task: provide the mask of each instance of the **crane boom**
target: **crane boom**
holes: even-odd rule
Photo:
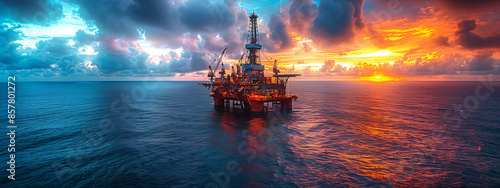
[[[238,62],[240,65],[242,61],[242,59],[245,57],[243,56],[247,53],[243,53],[241,57]]]
[[[224,54],[227,49],[227,46],[222,52],[220,57],[214,70],[214,73],[216,73],[220,64],[221,64]]]
[[[210,65],[209,68],[209,72],[208,76],[211,78],[211,82],[209,90],[211,87],[212,91],[214,90],[213,85],[213,79],[215,75],[216,71],[217,73],[218,68],[222,61],[224,54],[227,49],[227,46],[222,52],[219,59],[218,58],[217,64],[214,70],[213,71]],[[215,60],[214,61],[215,63]]]

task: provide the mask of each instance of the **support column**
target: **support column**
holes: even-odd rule
[[[281,109],[284,110],[291,111],[292,109],[292,99],[284,99],[286,100],[282,100],[281,103]]]
[[[218,98],[214,97],[214,107],[217,108],[224,108],[224,99],[222,98]]]
[[[263,112],[264,110],[264,102],[258,101],[250,101],[251,111],[254,112]]]

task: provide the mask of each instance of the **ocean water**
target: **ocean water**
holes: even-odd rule
[[[207,89],[193,82],[16,82],[16,181],[10,181],[5,170],[0,181],[2,187],[409,187],[500,187],[500,86],[486,87],[479,82],[298,82],[292,81],[290,91],[299,96],[291,113],[283,113],[274,108],[265,114],[245,114],[241,110],[215,111]],[[3,169],[8,168],[8,135],[0,136],[3,146],[0,153]],[[1,132],[9,132],[5,122]],[[5,106],[2,121],[7,122]],[[0,100],[8,101],[5,94]]]

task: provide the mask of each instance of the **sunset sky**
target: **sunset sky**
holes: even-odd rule
[[[227,69],[244,53],[248,27],[248,15],[253,11],[259,15],[259,30],[260,42],[263,46],[262,56],[277,59],[282,73],[300,73],[303,80],[477,80],[478,75],[491,75],[498,80],[500,71],[500,0],[438,0],[434,1],[414,0],[259,0],[246,1],[226,0],[120,0],[0,0],[0,72],[4,75],[17,75],[22,80],[140,80],[146,78],[159,78],[163,80],[206,80],[207,67],[228,46],[227,57],[223,57]],[[264,57],[261,62],[269,69],[273,67]]]

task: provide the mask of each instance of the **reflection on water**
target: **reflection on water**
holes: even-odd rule
[[[0,180],[5,187],[118,187],[298,187],[445,187],[454,186],[477,187],[499,187],[500,177],[500,147],[498,143],[500,136],[500,88],[487,99],[480,101],[479,106],[456,126],[457,120],[442,118],[445,112],[462,104],[466,97],[474,94],[478,82],[404,82],[398,83],[330,82],[293,82],[293,93],[300,95],[291,114],[282,114],[272,110],[267,114],[246,114],[240,111],[215,111],[207,90],[193,82],[157,82],[155,88],[144,82],[63,82],[23,83],[17,83],[16,117],[19,133],[19,144],[16,148],[16,161],[19,160],[19,176],[23,181]],[[86,132],[94,132],[101,136],[98,142],[90,142]],[[113,124],[104,130],[100,125],[103,120]],[[0,150],[0,155],[6,155],[6,150]],[[464,112],[454,112],[453,116]]]
[[[494,126],[482,121],[481,116],[488,116],[490,120],[500,107],[488,103],[483,103],[472,119],[464,119],[463,125],[457,128],[450,128],[449,122],[443,121],[443,113],[455,104],[462,102],[467,95],[473,94],[476,83],[463,83],[452,85],[440,85],[443,83],[406,83],[407,85],[396,83],[319,83],[295,84],[295,91],[300,97],[294,106],[294,111],[288,115],[271,112],[267,115],[245,115],[238,112],[224,112],[214,113],[211,120],[221,125],[226,133],[225,138],[230,147],[223,148],[233,154],[227,158],[236,157],[242,165],[243,173],[235,177],[228,184],[232,186],[272,185],[285,186],[391,186],[397,187],[418,186],[468,186],[493,185],[498,183],[498,174],[491,171],[498,161],[498,150],[493,157],[483,149],[491,137],[481,137],[488,133],[478,129],[484,126]],[[238,152],[238,147],[243,142],[248,149],[256,153],[249,152],[244,155]],[[274,122],[281,125],[279,131],[268,131]],[[488,100],[499,102],[498,94]],[[497,139],[500,132],[495,132]],[[491,145],[488,152],[494,149]]]

